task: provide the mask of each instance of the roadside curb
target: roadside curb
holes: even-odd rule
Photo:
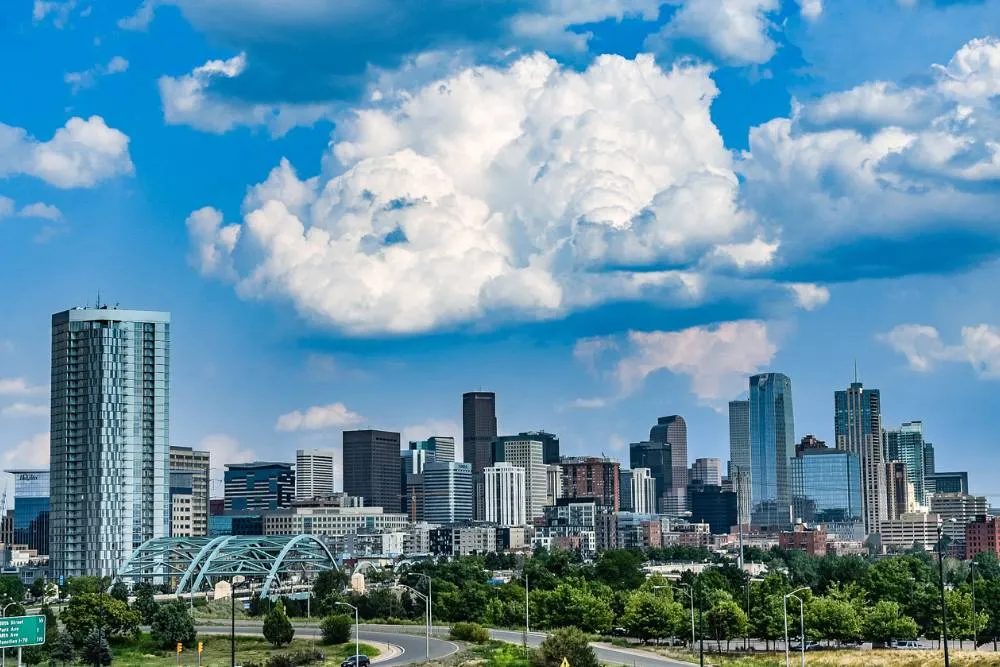
[[[370,661],[371,664],[375,664],[396,658],[403,654],[403,651],[401,647],[389,643],[373,642],[376,646],[380,651],[379,655]],[[372,642],[365,642],[371,644]],[[383,645],[385,649],[383,652]]]

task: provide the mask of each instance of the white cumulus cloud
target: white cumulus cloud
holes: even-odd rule
[[[877,337],[899,353],[904,355],[913,370],[924,372],[932,370],[939,362],[965,362],[972,366],[977,375],[983,378],[994,379],[1000,378],[1000,328],[985,324],[963,327],[960,333],[960,343],[946,344],[936,328],[928,325],[912,324],[902,324]]]
[[[738,65],[762,64],[768,62],[776,52],[778,46],[770,34],[777,29],[772,20],[773,15],[780,7],[780,0],[673,0],[667,4],[679,5],[678,9],[658,33],[647,40],[647,45],[657,50],[670,50],[672,42],[679,39],[690,39],[705,45],[715,56],[727,64]],[[817,3],[813,1],[802,5],[803,15],[813,14]]]
[[[16,444],[2,453],[0,457],[6,467],[13,467],[34,468],[48,466],[50,459],[50,436],[48,432],[37,434]]]
[[[830,298],[830,291],[826,288],[815,284],[807,283],[797,283],[788,285],[796,300],[800,307],[806,310],[813,310],[828,303]]]
[[[276,423],[276,430],[283,431],[316,430],[334,428],[341,428],[358,424],[365,420],[362,416],[350,410],[343,403],[337,402],[331,404],[319,406],[313,406],[304,411],[296,410],[280,416]]]
[[[655,331],[651,332],[632,331],[616,346],[620,353],[614,364],[613,374],[624,396],[638,389],[648,376],[660,371],[689,376],[693,393],[703,402],[712,403],[728,400],[744,389],[747,376],[757,372],[771,363],[777,350],[766,322],[749,320],[724,323],[713,327],[694,327],[674,332]]]
[[[685,62],[664,71],[649,57],[601,56],[580,73],[537,53],[503,67],[471,67],[413,91],[394,94],[375,106],[357,109],[341,118],[323,175],[303,180],[284,159],[244,200],[242,222],[226,222],[222,212],[210,207],[195,211],[188,220],[194,261],[204,274],[232,280],[244,298],[286,298],[310,319],[356,334],[418,332],[490,317],[545,319],[613,300],[643,298],[654,293],[663,303],[696,304],[711,296],[712,272],[720,263],[759,270],[773,259],[778,245],[759,236],[754,216],[742,209],[731,157],[709,115],[716,89],[707,66]],[[661,264],[684,264],[684,270],[631,270]]]
[[[18,217],[36,218],[54,221],[60,221],[63,217],[62,213],[56,206],[40,202],[36,202],[22,207],[18,212]]]
[[[46,405],[40,405],[23,402],[16,402],[6,406],[0,406],[0,416],[18,418],[49,416],[49,407]]]
[[[462,453],[462,432],[461,425],[452,420],[433,419],[406,426],[401,430],[401,443],[405,446],[407,442],[424,440],[432,436],[445,437],[454,437],[456,444],[456,458],[461,459]]]
[[[47,141],[42,142],[27,134],[25,130],[0,123],[0,178],[11,175],[24,174],[39,178],[56,187],[65,188],[91,187],[116,176],[131,174],[133,169],[128,147],[129,137],[117,129],[108,127],[101,116],[92,116],[88,119],[73,117]]]
[[[241,53],[227,60],[212,60],[194,69],[191,73],[176,77],[162,76],[158,82],[165,122],[169,124],[182,124],[213,133],[224,133],[236,127],[266,127],[274,137],[282,136],[296,126],[310,126],[322,119],[332,117],[333,106],[325,103],[295,104],[255,104],[221,96],[209,90],[212,82],[221,79],[233,79],[239,77],[247,67],[247,56]]]
[[[81,90],[94,86],[99,78],[110,75],[121,73],[127,71],[129,64],[128,60],[120,56],[115,56],[105,65],[99,64],[86,70],[75,72],[69,72],[64,75],[64,81],[71,86],[72,93],[75,94]]]
[[[32,385],[24,378],[0,378],[0,396],[21,396],[43,394],[48,391],[48,387]]]

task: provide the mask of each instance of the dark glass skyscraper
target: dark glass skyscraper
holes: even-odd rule
[[[400,446],[400,434],[396,432],[369,430],[344,431],[343,436],[343,464],[344,492],[351,496],[359,496],[363,498],[366,506],[381,507],[387,513],[401,513]]]
[[[169,313],[126,310],[101,306],[94,308],[77,308],[52,315],[50,470],[51,474],[50,559],[53,576],[114,575],[135,548],[150,539],[169,535],[169,440],[170,318]]]
[[[671,473],[672,481],[668,495],[669,499],[668,503],[669,509],[679,512],[684,510],[686,506],[688,477],[689,473],[687,458],[687,429],[685,420],[678,414],[665,417],[660,417],[655,425],[651,428],[649,438],[650,442],[668,443],[671,448],[672,469]]]
[[[491,444],[498,434],[496,411],[496,398],[494,392],[468,392],[463,395],[463,457],[465,462],[470,464],[474,475],[482,473],[484,468],[491,464]]]
[[[880,532],[881,521],[889,518],[887,511],[885,459],[882,438],[882,425],[879,389],[864,389],[860,382],[854,381],[847,389],[835,392],[835,447],[858,455],[862,478],[863,513],[865,530],[868,534]]]
[[[846,451],[829,448],[825,449],[805,449],[792,460],[792,483],[796,518],[811,523],[815,522],[828,524],[828,531],[839,534],[849,539],[856,539],[862,523],[862,502],[860,465],[856,454]]]
[[[238,464],[226,464],[224,473],[225,512],[259,512],[287,507],[291,505],[295,492],[295,480],[292,464],[276,462],[253,462]]]
[[[752,520],[753,524],[773,526],[790,524],[791,520],[791,501],[792,497],[790,463],[795,451],[794,422],[791,383],[786,375],[779,373],[769,373],[751,376],[749,395],[750,427]]]
[[[730,469],[729,475],[738,499],[738,523],[745,525],[750,524],[751,512],[751,492],[752,486],[750,440],[750,405],[749,400],[737,400],[729,402]]]
[[[36,549],[39,555],[49,555],[50,474],[47,469],[30,469],[28,470],[11,470],[5,471],[14,476],[14,493],[15,505],[13,519],[13,540],[15,544],[25,545],[30,549]]]
[[[918,504],[923,505],[928,503],[925,493],[924,442],[921,421],[915,421],[902,424],[899,429],[885,431],[885,449],[888,460],[905,462],[907,479],[913,486],[915,499]]]

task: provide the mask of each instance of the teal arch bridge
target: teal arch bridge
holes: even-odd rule
[[[188,595],[196,596],[214,588],[215,584],[241,576],[249,580],[262,597],[272,596],[284,591],[305,585],[323,571],[340,569],[338,563],[323,541],[315,535],[292,536],[243,536],[154,538],[140,545],[121,567],[114,580],[134,584],[144,582],[171,587],[177,597]]]

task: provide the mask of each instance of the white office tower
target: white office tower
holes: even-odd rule
[[[309,499],[334,495],[334,460],[335,454],[331,451],[325,450],[312,449],[308,450],[297,450],[296,457],[295,484],[295,499]]]
[[[631,478],[630,482],[631,488],[632,511],[637,514],[657,514],[656,491],[656,480],[652,476],[650,468],[632,468],[631,473]]]
[[[494,455],[497,462],[506,462],[523,469],[525,474],[525,499],[528,520],[543,516],[548,497],[548,468],[543,462],[543,449],[544,443],[540,440],[522,438],[517,435],[498,438],[494,448]]]
[[[50,544],[51,574],[54,580],[85,575],[113,576],[137,546],[150,539],[169,535],[169,413],[170,317],[168,313],[126,310],[101,306],[94,308],[77,308],[52,315],[51,422],[50,458],[51,482]]]
[[[547,484],[546,485],[546,506],[555,505],[557,500],[562,496],[562,468],[559,463],[546,465]]]
[[[485,521],[506,527],[527,525],[525,479],[525,469],[508,463],[498,463],[484,469],[485,487]]]

